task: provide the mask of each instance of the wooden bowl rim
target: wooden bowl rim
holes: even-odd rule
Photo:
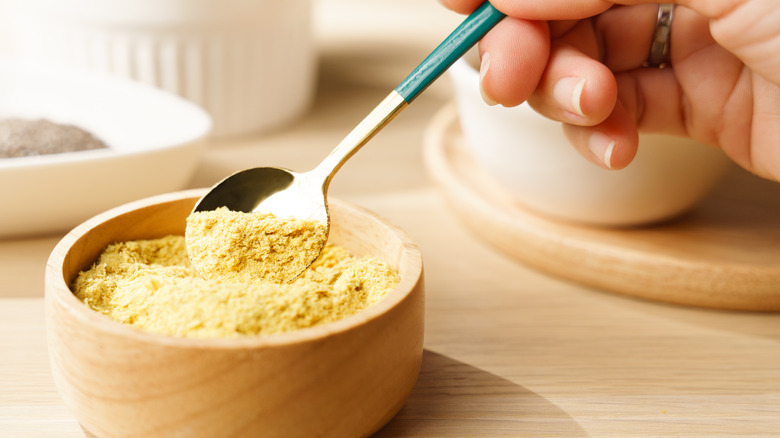
[[[73,294],[64,278],[63,266],[72,246],[95,227],[132,211],[158,204],[172,203],[190,198],[200,198],[208,189],[191,189],[148,197],[121,205],[94,216],[73,229],[60,240],[51,253],[47,262],[45,276],[45,298],[57,300],[68,313],[82,323],[107,334],[134,339],[139,342],[184,348],[201,349],[253,349],[277,347],[316,341],[345,332],[355,330],[389,312],[408,298],[414,291],[423,286],[423,269],[421,251],[404,230],[390,223],[368,210],[338,199],[329,198],[328,202],[331,212],[336,205],[336,211],[345,210],[350,214],[357,214],[390,230],[399,240],[400,245],[398,269],[401,279],[397,286],[378,302],[359,312],[337,321],[284,333],[230,338],[207,339],[183,337],[153,333],[115,321],[88,307]],[[47,325],[52,316],[47,312]]]

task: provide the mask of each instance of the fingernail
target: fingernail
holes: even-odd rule
[[[553,89],[553,97],[559,105],[568,111],[583,117],[586,115],[582,112],[581,102],[581,97],[586,80],[585,78],[569,77],[565,77],[557,81]]]
[[[612,169],[612,155],[616,142],[606,135],[600,132],[594,132],[590,137],[588,141],[588,147],[593,154],[601,160],[608,169]]]
[[[486,52],[482,55],[480,69],[479,86],[481,95],[483,99],[488,105],[493,106],[498,103],[490,97],[485,91],[482,85],[483,79],[489,68],[491,58],[489,52]]]

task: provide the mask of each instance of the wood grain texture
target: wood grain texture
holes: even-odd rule
[[[690,214],[658,225],[632,228],[597,228],[559,221],[538,215],[513,201],[462,145],[462,138],[454,106],[448,105],[440,111],[427,132],[425,150],[428,169],[456,212],[475,233],[513,258],[548,273],[590,286],[639,297],[680,304],[726,309],[765,311],[780,311],[780,188],[778,184],[741,174],[729,180]]]
[[[424,309],[422,263],[418,249],[402,231],[362,210],[331,199],[332,231],[331,240],[357,254],[374,256],[398,268],[402,281],[386,298],[364,311],[334,323],[273,336],[236,339],[199,340],[153,335],[116,323],[91,310],[73,296],[68,286],[79,270],[91,264],[102,249],[112,241],[159,237],[172,233],[184,234],[184,221],[201,191],[190,191],[142,200],[99,215],[74,230],[55,247],[47,267],[45,295],[48,341],[53,376],[63,398],[83,427],[100,437],[145,437],[334,436],[365,436],[381,427],[401,408],[416,380],[422,356]]]

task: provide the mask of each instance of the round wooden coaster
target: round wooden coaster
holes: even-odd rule
[[[454,211],[475,234],[514,259],[544,272],[599,289],[670,303],[724,309],[763,311],[780,311],[780,184],[762,179],[735,168],[713,192],[690,213],[673,221],[651,226],[628,228],[599,228],[564,222],[540,216],[518,205],[475,161],[465,146],[454,105],[449,104],[437,113],[426,131],[424,150],[426,168],[432,179],[442,191]]]

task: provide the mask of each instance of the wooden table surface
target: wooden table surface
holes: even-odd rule
[[[417,386],[401,412],[377,435],[382,437],[613,436],[777,436],[780,432],[780,315],[706,310],[643,301],[587,288],[544,275],[505,257],[473,236],[452,212],[426,174],[421,159],[422,135],[432,116],[450,97],[446,81],[439,81],[342,168],[334,180],[329,194],[369,208],[405,229],[421,247],[425,263],[427,300],[425,354]],[[304,171],[314,166],[427,52],[459,19],[433,2],[399,1],[322,0],[316,17],[322,52],[319,91],[309,115],[273,133],[214,142],[189,185],[202,188],[247,165],[278,165]],[[49,371],[43,319],[43,273],[47,256],[61,235],[0,240],[0,437],[87,437],[58,395]],[[402,19],[405,10],[417,10],[417,17],[401,38],[379,17]]]

